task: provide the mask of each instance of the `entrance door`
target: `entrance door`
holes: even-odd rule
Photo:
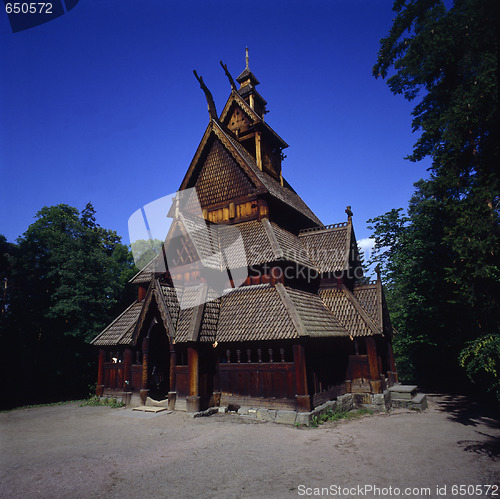
[[[169,375],[170,359],[169,342],[167,334],[164,328],[161,324],[157,324],[150,330],[148,368],[149,368],[148,378],[149,382],[150,397],[156,400],[163,400],[167,398],[170,390],[169,383]]]

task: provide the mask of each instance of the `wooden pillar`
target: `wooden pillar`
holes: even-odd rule
[[[255,139],[256,159],[256,163],[259,169],[262,170],[262,165],[261,144],[261,139],[260,132],[256,132],[255,135]]]
[[[198,412],[200,409],[199,382],[199,353],[197,348],[195,345],[188,347],[188,373],[189,395],[186,400],[186,409],[188,413]]]
[[[170,354],[169,377],[169,381],[168,404],[168,410],[175,410],[176,396],[176,354],[174,346],[172,342],[170,344]]]
[[[104,389],[104,366],[106,355],[106,354],[105,350],[101,348],[100,350],[99,348],[98,369],[98,377],[96,391],[96,395],[100,397],[101,396],[103,395]]]
[[[140,285],[138,289],[138,302],[139,302],[143,301],[146,295],[147,290],[145,286]]]
[[[376,348],[375,339],[371,336],[365,338],[368,359],[370,379],[370,387],[372,393],[382,393],[382,385],[380,379],[380,374],[378,362],[378,358]]]
[[[149,338],[145,337],[142,342],[142,378],[140,394],[141,403],[144,405],[146,404],[146,401],[149,394],[148,383],[148,364],[149,342]]]
[[[308,412],[311,410],[310,397],[308,393],[306,368],[305,353],[303,345],[295,344],[293,347],[293,352],[295,369],[296,385],[296,392],[297,410],[300,412]]]

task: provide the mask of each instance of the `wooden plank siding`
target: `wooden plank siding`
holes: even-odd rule
[[[222,395],[236,395],[246,397],[273,397],[294,400],[296,392],[294,362],[281,362],[279,363],[263,363],[219,364],[219,370],[220,390]]]

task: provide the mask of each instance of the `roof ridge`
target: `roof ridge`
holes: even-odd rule
[[[307,235],[310,233],[314,233],[322,231],[327,231],[344,227],[347,227],[348,223],[349,222],[339,222],[341,223],[336,223],[317,227],[302,229],[299,232],[299,237],[303,235]]]
[[[188,341],[195,341],[198,339],[199,333],[208,292],[208,286],[205,284],[199,284],[199,290],[197,294],[197,298],[199,299],[200,303],[194,307],[193,314],[191,318],[188,330]]]
[[[341,286],[341,290],[355,308],[368,327],[373,333],[378,334],[384,334],[380,327],[376,324],[369,314],[349,289],[343,284]]]
[[[286,287],[281,283],[277,283],[275,287],[281,299],[281,300],[289,314],[289,316],[297,331],[300,336],[309,336],[309,334],[300,315],[292,299],[288,293]]]
[[[155,295],[157,299],[160,310],[160,314],[164,320],[167,324],[167,326],[170,331],[167,330],[167,334],[172,341],[175,337],[176,325],[174,325],[167,305],[165,301],[165,297],[163,292],[161,289],[162,285],[157,278],[156,280],[156,285],[154,289]],[[171,287],[175,291],[175,287]],[[163,313],[161,312],[163,308]]]
[[[284,258],[284,253],[280,246],[270,222],[268,218],[264,217],[261,222],[268,238],[275,257],[277,259]]]

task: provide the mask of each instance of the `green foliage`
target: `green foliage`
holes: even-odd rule
[[[96,223],[94,207],[89,203],[80,214],[77,209],[64,204],[43,208],[36,215],[36,220],[18,240],[10,271],[8,303],[4,325],[0,333],[3,342],[11,353],[9,370],[16,373],[15,392],[23,398],[15,402],[60,400],[85,395],[88,386],[94,376],[94,352],[88,342],[100,332],[114,316],[117,308],[123,309],[132,299],[123,304],[128,279],[135,273],[131,254],[114,231],[105,230]]]
[[[495,391],[498,400],[500,401],[500,334],[488,334],[466,344],[460,355],[460,365],[466,369],[467,374],[472,381],[488,386],[490,391]]]
[[[380,263],[388,286],[387,300],[393,311],[393,320],[400,334],[394,339],[400,372],[408,379],[417,380],[425,373],[431,378],[457,378],[458,356],[466,343],[484,335],[484,331],[500,331],[500,227],[499,220],[500,184],[498,144],[497,23],[498,3],[492,0],[455,0],[448,10],[440,0],[397,0],[394,5],[396,16],[388,36],[382,40],[377,62],[373,68],[374,76],[386,78],[391,91],[411,101],[422,95],[413,112],[413,130],[421,132],[409,159],[416,162],[427,156],[432,158],[430,179],[418,182],[406,215],[399,208],[369,221],[376,240],[374,261]]]
[[[107,397],[106,398],[95,395],[79,404],[81,407],[86,406],[104,406],[114,408],[120,408],[125,406],[125,404],[113,398]]]
[[[330,421],[337,421],[345,419],[356,419],[366,415],[370,415],[374,413],[371,409],[362,408],[348,411],[344,411],[336,409],[334,410],[330,408],[323,413],[318,416],[312,416],[311,421],[309,426],[315,428],[320,424]]]
[[[150,239],[146,240],[142,239],[139,239],[131,243],[131,247],[134,258],[135,264],[138,269],[142,269],[143,268],[160,253],[162,245],[162,241],[158,239]]]

